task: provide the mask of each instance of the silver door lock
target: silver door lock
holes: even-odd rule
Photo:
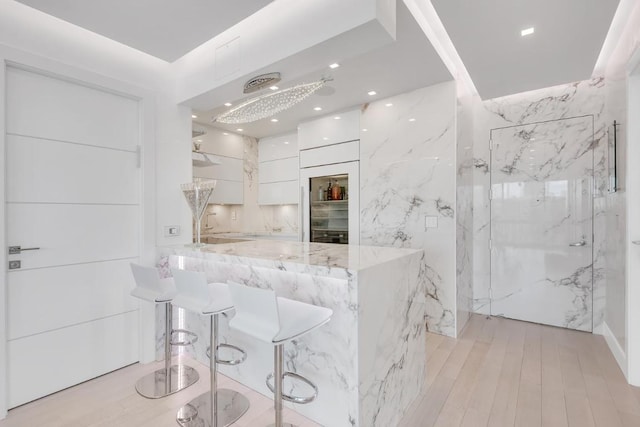
[[[9,270],[20,269],[21,267],[21,261],[19,260],[11,260],[13,261],[9,261]]]

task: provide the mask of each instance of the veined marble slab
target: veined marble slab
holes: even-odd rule
[[[285,345],[285,369],[299,373],[315,382],[319,389],[318,399],[307,405],[287,405],[320,424],[333,427],[391,427],[397,425],[405,411],[422,390],[425,379],[426,286],[427,272],[423,250],[363,246],[259,240],[210,246],[198,250],[177,246],[160,248],[160,264],[163,269],[180,268],[205,272],[210,281],[224,282],[231,281],[265,289],[274,289],[279,296],[331,308],[334,313],[329,323],[310,333]],[[221,342],[236,344],[247,351],[247,360],[239,366],[219,366],[222,373],[267,396],[272,397],[264,382],[266,375],[273,370],[273,346],[228,329],[227,321],[223,319],[220,326]],[[206,353],[209,333],[209,318],[180,310],[174,317],[174,327],[192,330],[201,338],[196,344],[183,350],[201,362],[208,364]],[[285,383],[289,393],[306,395],[309,391]],[[162,343],[163,324],[158,325],[158,344]]]

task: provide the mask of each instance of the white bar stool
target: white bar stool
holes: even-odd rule
[[[231,310],[233,306],[227,285],[222,283],[207,283],[205,273],[182,270],[172,270],[178,294],[173,299],[173,304],[199,314],[211,316],[210,331],[211,337],[210,346],[207,352],[210,362],[211,390],[193,399],[179,410],[176,417],[178,424],[184,427],[223,427],[228,426],[238,420],[249,408],[249,400],[241,394],[229,389],[217,389],[217,364],[237,365],[246,359],[246,353],[241,349],[232,345],[218,343],[218,327],[219,315]],[[241,358],[233,360],[223,360],[217,357],[219,347],[230,348],[241,353]]]
[[[189,331],[172,329],[172,300],[176,293],[176,289],[172,278],[161,279],[158,270],[152,267],[146,267],[132,263],[131,268],[137,286],[132,290],[131,295],[146,301],[165,305],[165,335],[164,344],[165,350],[164,355],[165,367],[145,376],[138,380],[135,387],[138,393],[144,397],[154,399],[164,397],[184,389],[195,383],[199,378],[198,372],[192,367],[180,364],[171,365],[171,345],[188,345],[197,341],[197,336]],[[189,338],[184,341],[173,341],[173,333],[185,334]]]
[[[229,283],[229,289],[236,312],[236,316],[229,322],[229,326],[257,339],[274,345],[274,374],[270,374],[267,378],[267,385],[274,394],[275,423],[268,426],[281,427],[296,427],[289,423],[284,423],[282,418],[283,400],[302,404],[312,402],[317,396],[317,387],[307,379],[297,374],[290,372],[284,372],[283,349],[285,343],[308,333],[329,321],[333,313],[330,309],[275,296],[275,291],[261,289],[239,284]],[[297,397],[283,393],[283,380],[285,375],[300,380],[313,387],[314,393],[311,397]],[[270,379],[275,376],[274,386],[270,386]]]

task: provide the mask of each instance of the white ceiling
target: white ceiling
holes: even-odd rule
[[[591,76],[618,4],[620,0],[537,0],[533,1],[517,0],[431,0],[445,28],[482,98],[487,99],[587,79]],[[534,34],[524,37],[520,35],[521,30],[534,26]]]
[[[16,0],[22,3],[76,25],[109,38],[166,61],[172,62],[208,40],[221,33],[269,4],[273,0],[191,0],[185,1],[163,0]]]
[[[357,108],[362,104],[419,88],[450,80],[451,76],[430,43],[401,0],[397,4],[397,26],[396,41],[386,46],[357,57],[341,61],[340,67],[330,71],[328,66],[301,78],[279,85],[280,88],[289,87],[301,82],[308,82],[318,80],[324,76],[330,76],[334,79],[324,88],[294,107],[275,116],[279,122],[273,123],[269,118],[241,125],[226,125],[216,122],[214,126],[234,132],[239,128],[243,129],[241,133],[259,138],[281,134],[294,131],[299,123],[303,121],[352,108]],[[218,99],[218,104],[207,110],[193,111],[198,117],[195,122],[211,124],[211,118],[228,108],[220,105],[227,101],[237,105],[241,101],[266,92],[268,88],[249,97],[242,94],[240,88],[236,87],[237,99]],[[271,71],[280,71],[285,81],[287,68],[296,66],[294,62],[288,61],[280,64],[283,68],[276,66]],[[377,95],[369,96],[367,92],[375,89]],[[322,111],[313,111],[316,106],[322,107]],[[226,91],[221,86],[220,91]]]

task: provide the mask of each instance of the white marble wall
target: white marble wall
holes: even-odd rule
[[[361,133],[360,148],[360,168],[361,244],[425,249],[427,266],[425,271],[427,326],[430,331],[451,336],[456,336],[456,170],[456,90],[454,82],[448,82],[370,103],[361,115],[361,127],[368,130]],[[437,217],[437,228],[425,229],[425,216]]]
[[[604,251],[606,228],[604,211],[607,186],[605,176],[605,146],[604,79],[597,78],[591,80],[524,93],[486,101],[479,103],[475,113],[474,164],[474,226],[473,230],[474,250],[473,266],[474,276],[474,311],[481,313],[489,313],[489,284],[490,260],[488,247],[490,234],[489,223],[489,172],[490,162],[489,137],[491,129],[516,125],[588,115],[593,115],[594,123],[594,170],[595,184],[593,204],[594,208],[593,225],[594,232],[593,289],[593,329],[598,332],[603,319],[605,304],[605,266]]]
[[[473,116],[475,99],[469,98],[459,98],[457,108],[457,132],[456,145],[457,149],[456,166],[456,247],[456,301],[457,305],[456,326],[457,333],[460,334],[470,317],[473,307],[473,169]]]

